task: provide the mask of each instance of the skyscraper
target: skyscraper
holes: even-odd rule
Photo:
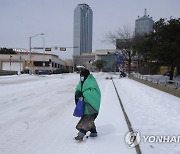
[[[148,14],[147,16],[147,11],[145,8],[144,16],[140,18],[139,19],[139,15],[137,20],[136,18],[135,25],[135,34],[142,35],[147,34],[153,31],[153,27],[154,21],[153,21],[151,16],[150,18]]]
[[[73,46],[77,48],[74,48],[73,53],[74,56],[82,55],[84,53],[92,53],[92,34],[93,16],[93,12],[89,6],[90,5],[84,4],[80,4],[75,8],[74,13],[74,27]]]

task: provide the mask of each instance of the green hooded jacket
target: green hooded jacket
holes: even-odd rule
[[[96,114],[94,113],[98,114],[100,106],[101,94],[99,87],[96,81],[96,80],[92,74],[90,74],[86,80],[84,82],[82,87],[82,91],[84,99],[85,105],[84,111],[84,115],[85,115]],[[81,91],[81,86],[82,84],[80,80],[76,88],[76,91]]]

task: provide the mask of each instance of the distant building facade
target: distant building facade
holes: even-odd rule
[[[51,72],[53,72],[57,70],[65,70],[65,69],[72,73],[73,69],[73,61],[71,60],[67,60],[65,61],[60,59],[57,55],[44,53],[32,52],[32,58],[30,62],[30,59],[29,52],[17,52],[14,54],[0,54],[0,72],[1,70],[8,71],[16,71],[19,73],[17,74],[24,73],[30,73],[28,72],[34,73],[32,74],[39,72],[37,71],[45,70]]]
[[[92,53],[92,38],[93,20],[93,12],[89,5],[85,4],[80,4],[75,8],[74,13],[74,24],[73,41],[73,45],[75,48],[73,50],[73,55],[75,56],[79,56],[83,54],[84,53]]]
[[[154,22],[151,16],[150,18],[148,14],[147,16],[147,11],[145,8],[144,16],[139,18],[139,15],[137,20],[136,18],[135,25],[135,34],[138,35],[142,35],[147,34],[153,31],[153,26]]]
[[[112,72],[116,70],[118,58],[117,51],[116,49],[105,49],[103,50],[97,50],[95,51],[96,55],[96,60],[103,60],[105,63],[103,69],[102,67],[102,71],[109,72],[109,71]]]
[[[88,69],[93,70],[95,69],[93,68],[94,69],[90,68],[92,63],[95,59],[95,54],[91,53],[92,54],[84,54],[77,56],[73,56],[74,67],[77,68],[77,66],[83,66]]]

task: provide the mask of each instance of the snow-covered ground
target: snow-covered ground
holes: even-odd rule
[[[112,76],[125,109],[132,124],[132,127],[137,130],[143,135],[179,135],[180,129],[180,100],[179,98],[152,88],[127,78],[118,79],[118,75],[116,75],[105,73],[93,73],[97,80],[101,90],[102,96],[100,113],[96,121],[96,124],[98,132],[98,137],[94,139],[89,138],[81,143],[76,142],[74,139],[77,133],[75,127],[79,119],[72,116],[72,113],[75,105],[74,102],[74,91],[79,79],[79,74],[67,74],[43,76],[25,75],[0,77],[0,154],[86,154],[136,154],[135,148],[129,149],[124,140],[125,134],[129,131],[117,97],[112,81],[104,79],[108,76]],[[140,147],[143,154],[180,154],[180,143],[146,143],[142,141]]]

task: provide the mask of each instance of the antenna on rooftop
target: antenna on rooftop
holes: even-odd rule
[[[145,8],[144,12],[144,16],[148,15],[147,14],[147,9]]]

